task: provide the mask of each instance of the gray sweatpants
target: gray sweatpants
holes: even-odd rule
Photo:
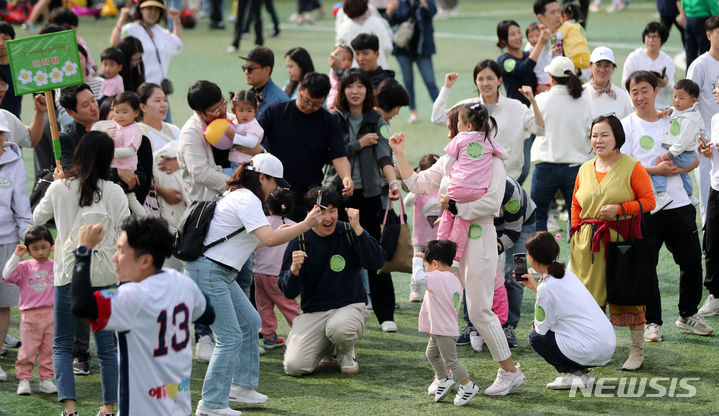
[[[435,376],[440,380],[445,379],[448,375],[446,369],[447,366],[452,372],[454,380],[458,382],[462,382],[469,379],[469,375],[464,365],[457,359],[456,342],[458,337],[454,337],[430,334],[430,338],[426,350],[426,355],[435,372]]]

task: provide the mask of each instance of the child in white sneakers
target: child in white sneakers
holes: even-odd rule
[[[437,229],[434,224],[441,212],[441,208],[438,202],[437,197],[438,190],[434,189],[431,193],[417,195],[410,192],[405,197],[404,202],[405,206],[413,205],[412,242],[415,253],[420,253],[424,245],[430,241],[436,239]],[[416,283],[414,272],[411,276],[409,302],[422,302],[422,286]],[[415,170],[419,172],[430,168],[440,157],[434,154],[426,154],[419,160],[419,165]]]
[[[39,391],[50,394],[57,393],[57,388],[53,382],[54,376],[52,355],[54,319],[54,283],[53,262],[50,257],[54,242],[51,234],[44,226],[30,228],[25,235],[24,244],[16,247],[14,254],[4,266],[2,277],[3,281],[20,286],[20,297],[18,305],[21,313],[20,335],[22,343],[18,351],[16,363],[16,375],[19,380],[17,395],[31,395],[30,385],[32,370],[37,359],[40,378]],[[30,253],[31,260],[20,261],[25,253]]]
[[[435,378],[438,382],[435,395],[435,403],[442,400],[454,389],[455,379],[461,383],[454,400],[455,405],[462,406],[478,393],[479,389],[470,379],[465,366],[457,359],[456,342],[459,335],[457,317],[461,299],[462,287],[459,278],[450,271],[458,246],[450,240],[433,240],[427,243],[422,253],[415,254],[413,272],[417,281],[425,283],[427,288],[419,315],[419,330],[430,334],[426,355],[435,372]],[[420,258],[426,271],[421,271]],[[453,378],[448,375],[447,368],[451,370]]]
[[[702,116],[696,108],[700,88],[695,82],[689,79],[682,79],[675,84],[673,98],[674,107],[670,109],[671,113],[668,126],[663,137],[662,146],[667,149],[663,156],[663,160],[672,160],[679,168],[687,168],[694,162],[698,145],[704,126]],[[667,177],[663,175],[650,175],[652,186],[656,195],[656,205],[651,213],[659,212],[672,202],[672,198],[667,192]],[[690,176],[686,173],[680,174],[684,188],[695,206],[698,202],[693,194],[693,186]]]
[[[287,299],[280,290],[278,284],[278,276],[281,270],[282,260],[288,243],[273,247],[264,246],[256,249],[253,269],[255,288],[254,296],[256,307],[262,321],[260,332],[263,338],[263,345],[265,349],[271,349],[283,346],[285,342],[284,338],[277,335],[277,320],[274,310],[276,305],[291,328],[295,318],[300,315],[300,306],[296,299]],[[284,225],[294,225],[295,222],[286,217],[293,211],[295,196],[291,190],[281,188],[277,188],[266,198],[266,208],[269,213],[267,217],[271,226],[276,229]]]

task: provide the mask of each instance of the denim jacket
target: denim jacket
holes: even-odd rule
[[[351,166],[360,163],[363,196],[367,198],[381,195],[382,167],[393,164],[388,139],[381,133],[388,130],[381,128],[387,124],[378,111],[372,110],[365,113],[356,138],[350,138],[349,112],[338,110],[332,113],[339,121],[342,129],[344,141]],[[333,166],[329,163],[325,168],[324,185],[341,186],[341,179],[337,174]],[[379,136],[377,144],[362,148],[358,139],[368,133],[375,133]]]

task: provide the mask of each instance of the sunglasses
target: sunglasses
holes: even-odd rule
[[[246,73],[251,74],[254,70],[262,68],[258,66],[248,66],[242,65],[244,66],[241,66],[243,72],[248,72]]]

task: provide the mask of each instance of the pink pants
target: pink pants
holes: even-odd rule
[[[456,260],[462,257],[467,242],[469,230],[471,222],[460,217],[454,217],[447,209],[443,212],[437,233],[437,239],[449,239],[457,244]],[[450,186],[447,194],[449,198],[457,202],[469,202],[478,200],[486,194],[487,188],[477,189],[454,187]]]
[[[274,312],[275,304],[291,327],[295,318],[300,314],[300,307],[298,303],[295,299],[288,299],[283,295],[278,286],[278,277],[264,274],[254,273],[255,295],[255,302],[257,309],[262,321],[262,326],[259,332],[266,338],[270,338],[274,337],[277,327],[277,319]]]
[[[19,380],[31,380],[31,375],[37,355],[38,367],[38,371],[41,380],[50,379],[54,378],[52,355],[54,320],[54,312],[52,306],[21,310],[20,336],[22,343],[18,351],[16,365],[16,375]]]

